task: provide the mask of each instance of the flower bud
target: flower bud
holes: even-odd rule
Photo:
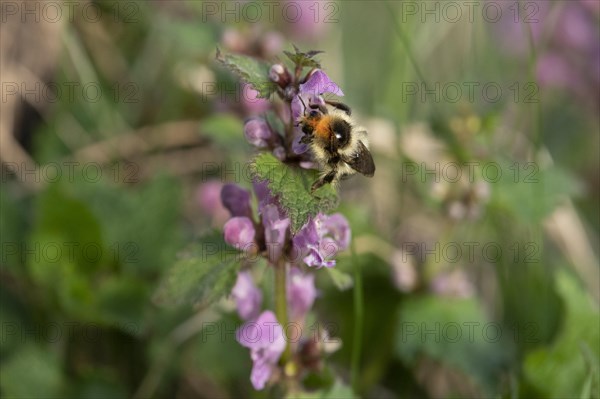
[[[240,216],[244,216],[250,218],[252,217],[252,211],[250,205],[250,193],[246,190],[234,184],[225,184],[221,191],[221,201],[233,217]]]
[[[266,33],[263,37],[261,41],[261,46],[263,55],[266,59],[274,56],[280,53],[284,46],[284,40],[283,36],[279,33],[275,31],[271,31]]]
[[[224,225],[224,238],[227,243],[240,250],[249,251],[256,246],[254,242],[255,230],[253,223],[248,217],[233,217]]]
[[[247,121],[244,127],[244,133],[245,137],[249,143],[259,148],[268,148],[273,138],[273,134],[270,129],[266,122],[263,119],[255,118]]]
[[[209,181],[199,186],[196,191],[196,201],[205,214],[211,216],[213,225],[220,227],[229,219],[230,215],[228,211],[221,202],[221,193],[223,185],[220,181],[213,180],[215,181]]]
[[[247,39],[238,31],[234,29],[226,29],[223,34],[221,41],[226,49],[232,52],[239,53],[243,53],[248,46]]]
[[[268,100],[259,97],[259,92],[252,87],[253,86],[248,84],[244,83],[242,85],[242,104],[244,108],[249,114],[253,115],[257,115],[269,110],[270,104]]]
[[[224,208],[221,202],[221,197],[220,195],[223,185],[220,181],[209,181],[199,186],[196,192],[196,198],[197,202],[205,213],[209,215],[213,215],[220,211]]]
[[[282,88],[286,88],[290,84],[291,80],[291,75],[287,68],[281,64],[274,64],[270,69],[269,73],[269,77],[272,81],[276,83]]]
[[[280,146],[279,146],[275,148],[272,153],[278,160],[283,161],[286,159],[286,152],[284,147]]]
[[[397,250],[392,255],[391,262],[393,269],[393,280],[397,288],[402,292],[410,292],[414,290],[418,283],[418,276],[413,255],[405,251]]]

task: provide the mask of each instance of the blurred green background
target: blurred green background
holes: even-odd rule
[[[342,184],[340,210],[350,221],[364,285],[365,316],[358,396],[373,398],[414,397],[600,398],[599,331],[600,274],[598,260],[599,206],[600,5],[599,1],[450,2],[389,1],[221,2],[185,1],[2,2],[1,17],[1,189],[0,396],[8,398],[66,397],[89,398],[144,397],[167,398],[268,397],[268,392],[253,392],[249,380],[251,361],[232,333],[239,322],[228,299],[208,309],[158,307],[152,300],[157,285],[187,243],[223,221],[202,207],[201,185],[209,181],[248,183],[243,169],[252,152],[242,135],[244,118],[260,113],[260,101],[246,98],[242,86],[214,60],[217,47],[275,62],[295,44],[304,50],[324,50],[319,58],[325,71],[342,88],[357,120],[368,129],[378,173],[370,180],[359,176]],[[353,290],[339,291],[320,273],[316,315],[344,345],[327,360],[331,372],[348,382],[353,334]],[[339,255],[338,269],[352,272],[351,255]],[[202,327],[216,321],[221,334],[207,334]]]

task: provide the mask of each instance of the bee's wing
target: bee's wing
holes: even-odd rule
[[[358,141],[357,151],[350,156],[343,156],[341,159],[353,169],[368,177],[373,177],[375,170],[375,165],[371,154],[362,141]]]

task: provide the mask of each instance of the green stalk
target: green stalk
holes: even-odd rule
[[[385,4],[388,11],[388,15],[390,15],[393,27],[399,37],[401,42],[405,49],[407,57],[412,65],[415,72],[424,85],[426,90],[429,90],[428,83],[423,74],[420,67],[412,48],[410,41],[402,27],[397,20],[395,11],[388,0]]]
[[[352,355],[351,362],[351,379],[353,391],[356,393],[359,387],[359,374],[362,342],[363,308],[363,293],[362,280],[360,266],[357,260],[354,243],[354,239],[351,242],[351,249],[352,261],[354,269],[354,290],[353,294],[355,315],[354,320],[354,334]]]
[[[283,328],[284,335],[286,342],[286,347],[283,354],[282,353],[281,361],[283,365],[287,364],[291,356],[291,352],[286,333],[286,328],[288,324],[287,298],[286,289],[286,263],[281,259],[275,266],[275,309],[277,321]]]
[[[532,130],[531,139],[534,147],[532,157],[533,162],[539,166],[538,154],[542,144],[542,139],[541,135],[542,129],[542,117],[541,98],[538,101],[532,104],[533,109]],[[529,47],[529,81],[534,83],[539,90],[539,85],[536,74],[538,59],[538,53],[536,49],[532,28],[530,24],[527,24],[527,36]],[[544,253],[543,248],[543,234],[541,226],[536,226],[533,232],[533,240],[540,246],[542,257]],[[540,193],[544,193],[544,180],[542,179],[536,184],[532,185],[532,194],[535,199],[539,198]],[[519,1],[519,6],[522,4]]]

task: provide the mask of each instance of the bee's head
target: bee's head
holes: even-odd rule
[[[322,115],[320,111],[314,110],[312,110],[308,113],[307,118],[312,119],[317,119],[321,117]]]
[[[308,106],[307,105],[304,101],[301,95],[298,95],[298,99],[299,99],[303,106],[303,118],[306,119],[313,119],[311,120],[319,119],[322,115],[322,113],[318,110]]]

